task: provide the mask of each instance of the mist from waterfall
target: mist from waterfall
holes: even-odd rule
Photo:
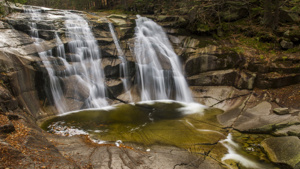
[[[174,51],[163,28],[150,19],[138,15],[136,20],[135,37],[135,41],[134,54],[136,59],[137,65],[137,74],[136,78],[138,87],[140,91],[140,96],[142,101],[172,99],[179,101],[189,102],[193,102],[193,99],[187,83],[183,75],[181,65],[178,57]]]
[[[42,44],[43,40],[39,36],[38,28],[36,23],[40,21],[49,19],[47,15],[43,15],[41,9],[34,9],[31,7],[27,7],[24,12],[30,14],[31,20],[30,26],[31,28],[31,36],[35,41],[35,45],[38,51],[44,51],[38,53],[48,73],[49,77],[51,94],[55,105],[58,111],[62,113],[67,111],[74,110],[74,107],[68,107],[67,101],[65,96],[64,90],[70,90],[67,85],[72,84],[72,88],[74,91],[69,92],[67,97],[71,97],[75,98],[79,96],[85,95],[86,99],[84,104],[85,108],[99,108],[108,105],[105,96],[105,89],[104,74],[101,65],[101,57],[99,48],[88,24],[84,18],[76,14],[66,11],[62,14],[65,19],[65,26],[66,30],[65,37],[69,40],[68,47],[68,54],[66,54],[66,50],[64,45],[56,32],[55,35],[57,45],[54,57],[53,50],[44,50]],[[65,84],[65,82],[69,82],[69,84]],[[68,60],[66,55],[68,55]]]
[[[108,23],[111,34],[115,44],[118,55],[118,57],[121,61],[120,68],[120,73],[122,78],[121,79],[123,83],[123,87],[130,102],[131,100],[132,102],[132,96],[130,90],[130,77],[128,71],[128,62],[125,57],[124,53],[119,43],[119,41],[115,33],[115,31],[112,23]]]

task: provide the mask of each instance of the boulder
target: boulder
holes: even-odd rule
[[[22,20],[13,19],[5,21],[10,25],[12,26],[17,30],[24,32],[28,34],[30,33],[31,29],[29,25],[30,25],[28,20]]]
[[[76,75],[74,75],[63,79],[64,83],[64,89],[65,97],[75,99],[81,101],[83,101],[89,97],[90,93],[89,87],[86,85],[84,80],[80,77]],[[79,107],[81,107],[80,105]]]
[[[273,112],[279,115],[282,115],[289,114],[289,109],[287,108],[276,108],[272,110],[275,111]]]
[[[300,41],[300,28],[298,27],[291,27],[289,30],[285,31],[283,35],[284,35],[284,37],[289,39],[293,42],[296,43]]]
[[[240,62],[241,61],[239,57],[236,53],[224,53],[220,54],[212,54],[214,55],[208,54],[201,54],[188,60],[185,65],[185,71],[187,74],[187,76],[190,76],[198,74],[204,72],[215,70],[221,70],[225,69],[232,68],[236,67]]]
[[[290,49],[294,47],[294,46],[293,42],[288,41],[284,40],[283,39],[280,43],[281,47],[284,49]]]
[[[249,90],[254,88],[254,83],[256,78],[256,74],[248,71],[238,71],[237,73],[237,77],[236,77],[234,86],[240,89],[249,89]]]
[[[237,74],[235,70],[229,69],[231,70],[224,70],[209,72],[202,73],[199,75],[192,76],[187,79],[189,85],[194,86],[217,86],[221,85],[228,86],[233,86],[236,78]]]
[[[55,38],[55,32],[53,31],[49,31],[41,30],[37,33],[39,33],[39,37],[46,40],[51,40]]]
[[[101,32],[105,31],[106,32],[110,32],[110,30],[109,26],[107,22],[92,22],[93,29],[95,36],[98,32],[98,35],[102,33]],[[106,37],[108,37],[107,35]]]
[[[280,136],[295,136],[300,137],[300,125],[291,125],[293,126],[284,127],[286,128],[279,129],[273,133],[273,135]]]
[[[257,77],[255,81],[255,87],[261,88],[262,89],[273,88],[277,88],[290,85],[299,83],[300,81],[300,75],[299,73],[287,74],[281,74],[277,72],[270,72],[272,73],[261,74],[257,74]]]
[[[9,91],[5,88],[2,86],[0,86],[0,101],[5,101],[10,100],[12,96],[11,95]]]
[[[281,163],[286,164],[290,166],[295,169],[300,169],[300,141],[298,137],[294,136],[288,136],[286,137],[278,137],[268,138],[264,140],[263,140],[261,144],[268,156],[271,161],[275,163]]]
[[[110,81],[106,81],[106,84],[111,93],[115,97],[119,95],[123,92],[124,88],[123,90],[124,86],[123,88],[123,81],[121,80],[108,80]]]
[[[66,107],[68,107],[67,111],[68,110],[69,111],[73,111],[82,109],[84,105],[84,103],[85,102],[81,101],[71,98],[70,99],[68,98],[66,99],[65,100]]]
[[[226,70],[212,71],[203,73],[193,76],[187,78],[188,84],[192,86],[234,86],[241,89],[253,89],[255,80],[256,74],[243,71],[243,72],[238,71],[233,69],[230,69]]]
[[[0,21],[0,29],[9,29],[9,25],[7,23]]]
[[[295,23],[299,22],[299,14],[295,12],[285,11],[287,10],[281,10],[279,14],[279,21],[285,23]]]
[[[242,132],[263,133],[269,133],[277,130],[286,126],[291,126],[292,124],[296,124],[300,123],[300,119],[296,118],[290,114],[286,115],[278,115],[271,113],[272,111],[272,105],[268,102],[264,101],[260,103],[259,103],[252,107],[244,107],[244,112],[240,115],[238,117],[235,121],[233,127],[234,128]],[[251,101],[257,100],[253,97]]]
[[[118,26],[123,27],[126,26],[124,27],[130,26],[130,22],[129,24],[125,19],[115,18],[110,18],[110,20],[111,20]]]

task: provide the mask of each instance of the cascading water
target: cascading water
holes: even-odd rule
[[[67,29],[66,36],[72,40],[68,44],[70,53],[74,54],[71,60],[79,59],[79,65],[74,65],[76,77],[84,81],[89,89],[90,93],[87,103],[88,108],[94,107],[99,108],[108,105],[105,96],[105,88],[104,75],[103,71],[101,67],[101,58],[99,48],[89,26],[87,22],[80,16],[76,14],[70,13],[66,13],[67,18],[65,25]],[[83,70],[77,71],[79,67]]]
[[[120,45],[117,37],[115,33],[114,28],[112,24],[113,23],[108,23],[110,31],[114,41],[114,43],[116,47],[118,55],[118,57],[121,61],[120,68],[120,73],[122,78],[123,86],[124,89],[129,99],[129,101],[132,101],[132,97],[130,91],[130,77],[128,71],[128,63],[124,55],[124,53]]]
[[[174,99],[178,101],[191,102],[193,101],[192,96],[182,72],[181,64],[170,43],[167,36],[162,27],[157,24],[153,21],[145,17],[137,16],[136,22],[135,35],[135,45],[134,52],[136,60],[138,66],[137,75],[137,81],[141,94],[141,98],[143,101],[154,100],[170,99]]]
[[[27,7],[29,8],[25,8],[24,12],[30,14],[31,20],[31,24],[30,22],[31,29],[30,34],[34,41],[37,51],[44,51],[38,53],[40,57],[42,60],[42,62],[46,69],[49,75],[50,85],[50,89],[52,94],[53,100],[59,112],[62,112],[66,110],[65,103],[65,101],[62,96],[62,88],[59,82],[59,78],[54,75],[55,74],[53,68],[53,60],[51,63],[51,59],[53,59],[52,52],[51,50],[45,51],[43,49],[42,44],[41,46],[42,39],[39,38],[39,35],[36,22],[42,20],[41,15],[41,9],[34,9],[31,7]]]
[[[62,12],[53,19],[45,12],[40,9],[33,9],[30,7],[24,10],[31,15],[31,35],[35,42],[36,48],[40,51],[39,55],[49,75],[50,83],[50,87],[54,103],[60,113],[83,108],[98,108],[108,105],[105,95],[105,87],[104,74],[101,65],[101,58],[99,48],[88,24],[85,19],[79,15],[66,11]],[[142,101],[173,99],[179,101],[192,102],[193,100],[187,84],[181,70],[180,62],[171,45],[165,33],[161,27],[151,20],[147,18],[138,16],[135,37],[135,43],[134,52],[137,64],[137,72],[136,76],[138,89],[139,89]],[[55,50],[45,50],[42,45],[43,41],[39,36],[38,28],[36,23],[47,20],[53,22],[58,17],[64,21],[65,31],[65,37],[68,42],[67,49],[58,35],[60,32],[54,31],[56,42],[56,46]],[[124,88],[129,99],[132,100],[130,92],[130,78],[128,74],[128,63],[115,33],[113,25],[109,22],[109,27],[121,62],[120,70]],[[81,98],[84,104],[77,107],[74,106],[75,102]]]
[[[39,34],[36,23],[42,20],[47,20],[47,15],[42,15],[41,10],[39,9],[33,9],[30,7],[25,9],[25,12],[30,14],[32,22],[30,23],[31,29],[31,35],[34,40],[35,38],[35,44],[38,51],[44,51],[38,53],[49,75],[50,81],[50,87],[54,103],[60,113],[75,109],[72,107],[68,106],[66,99],[64,96],[63,89],[61,82],[66,86],[65,82],[71,80],[74,84],[72,94],[75,99],[77,95],[83,95],[82,92],[76,90],[79,89],[85,90],[86,99],[84,100],[86,108],[99,108],[108,105],[105,96],[105,90],[104,75],[101,66],[101,58],[99,49],[95,39],[86,21],[79,15],[68,12],[63,13],[65,19],[66,34],[66,38],[69,39],[68,48],[68,55],[71,62],[69,63],[66,58],[66,51],[64,45],[55,31],[57,45],[56,52],[56,57],[54,57],[51,50],[45,51],[41,45],[43,40],[39,38]],[[55,70],[59,67],[63,67],[63,70]],[[58,73],[60,77],[56,76]]]

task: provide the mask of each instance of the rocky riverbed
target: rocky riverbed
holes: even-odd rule
[[[300,168],[300,104],[300,74],[299,69],[300,55],[292,54],[286,58],[279,55],[270,63],[256,56],[255,52],[251,48],[244,54],[228,49],[237,47],[225,40],[218,41],[210,37],[203,37],[191,34],[175,26],[181,24],[184,19],[179,16],[148,16],[156,21],[165,28],[176,52],[180,56],[187,79],[196,101],[207,106],[221,109],[225,111],[216,116],[217,121],[227,133],[231,133],[238,143],[243,144],[239,139],[244,139],[243,150],[248,151],[253,147],[249,141],[258,140],[257,146],[266,154],[264,158],[270,161],[279,168]],[[0,168],[114,168],[230,168],[221,162],[221,156],[216,157],[213,150],[209,148],[198,154],[192,153],[188,150],[168,145],[151,145],[149,153],[145,147],[135,148],[140,146],[135,143],[129,143],[118,147],[114,144],[94,144],[87,136],[64,137],[47,133],[36,124],[38,120],[57,114],[57,110],[47,96],[49,89],[47,82],[47,73],[37,53],[34,43],[29,34],[28,21],[29,17],[25,13],[15,12],[0,20],[0,75],[1,79],[0,94],[1,107],[0,118]],[[100,48],[103,59],[102,64],[106,77],[106,84],[111,94],[110,103],[119,103],[119,99],[125,102],[129,100],[124,93],[119,71],[121,62],[116,54],[113,39],[109,31],[108,23],[113,22],[126,57],[132,65],[130,71],[131,78],[133,83],[135,74],[134,59],[131,52],[134,41],[135,16],[100,13],[88,13],[77,11],[72,11],[85,17],[89,22]],[[54,30],[58,30],[64,45],[69,42],[64,36],[65,31],[62,27],[63,17],[59,20],[47,20],[37,23],[41,37],[44,41],[43,48],[55,50],[57,46],[54,37]],[[68,85],[64,86],[64,93],[69,105],[76,105],[73,109],[84,108],[84,101],[87,97],[83,85],[80,97],[68,95],[68,92],[74,90],[73,80]],[[51,15],[60,18],[62,11],[51,9],[42,9],[45,15]],[[231,168],[240,168],[239,163],[233,162]],[[22,11],[22,7],[14,6],[15,11]],[[256,139],[258,134],[267,135],[261,139]],[[61,69],[65,69],[60,67],[56,70],[59,77]],[[222,145],[216,147],[227,151]]]

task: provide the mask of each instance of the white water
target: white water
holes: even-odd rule
[[[233,160],[239,163],[245,167],[247,168],[256,169],[267,169],[271,168],[269,165],[265,164],[261,164],[256,161],[253,160],[246,157],[240,153],[238,152],[241,151],[239,145],[232,140],[232,136],[230,133],[225,140],[220,141],[228,150],[228,154],[224,154],[226,155],[222,158],[222,162],[227,165],[228,168],[234,168],[224,162],[227,160]]]
[[[31,36],[35,41],[35,45],[38,51],[44,51],[38,53],[48,73],[50,82],[50,88],[54,103],[58,111],[61,113],[75,109],[71,107],[67,107],[66,100],[64,96],[63,89],[61,85],[62,79],[67,79],[71,77],[76,78],[78,83],[85,86],[89,91],[89,95],[85,102],[85,108],[97,108],[109,105],[108,104],[105,97],[105,90],[104,75],[101,66],[101,58],[99,48],[87,22],[81,16],[65,11],[63,14],[65,18],[66,37],[71,41],[68,44],[69,52],[71,53],[70,58],[71,62],[79,59],[79,62],[68,63],[66,59],[66,51],[62,42],[55,31],[57,47],[57,58],[54,57],[51,50],[45,51],[41,45],[43,40],[39,38],[39,34],[36,23],[43,20],[51,19],[49,14],[45,15],[42,14],[41,9],[33,9],[31,6],[25,9],[26,13],[30,14],[31,20]],[[55,68],[64,66],[64,70],[59,72],[60,77],[55,75]],[[77,87],[71,86],[75,89],[74,94],[75,96],[77,92]]]
[[[162,27],[157,24],[151,20],[145,17],[137,16],[136,22],[135,35],[135,45],[134,52],[137,64],[138,64],[137,77],[137,81],[138,87],[140,91],[141,101],[156,100],[173,99],[179,101],[189,102],[193,102],[192,96],[188,86],[182,72],[181,64],[170,43],[167,36]]]
[[[119,41],[115,33],[114,28],[112,24],[113,23],[108,23],[110,31],[114,41],[114,43],[116,47],[118,55],[118,57],[121,61],[120,68],[120,72],[122,79],[124,91],[126,92],[126,94],[129,99],[129,101],[132,101],[132,96],[130,90],[130,77],[128,71],[128,63],[124,55],[124,53],[119,43]]]
[[[62,96],[61,98],[62,89],[61,84],[60,86],[59,79],[54,74],[53,65],[53,61],[51,64],[51,59],[53,59],[52,52],[51,50],[45,51],[44,51],[42,45],[40,44],[44,41],[43,40],[39,38],[39,33],[37,27],[36,21],[40,21],[42,20],[41,9],[34,9],[31,7],[29,7],[25,9],[25,13],[31,14],[30,15],[32,22],[30,23],[31,29],[30,36],[35,40],[35,44],[37,51],[43,51],[38,53],[40,57],[42,60],[42,62],[46,69],[49,75],[50,85],[50,89],[52,94],[53,100],[59,112],[62,112],[66,110],[65,106],[65,102],[63,98]]]
[[[98,45],[86,20],[80,16],[76,14],[72,13],[66,13],[67,20],[65,22],[65,26],[67,29],[66,36],[72,40],[67,44],[71,53],[75,54],[71,60],[79,59],[79,65],[74,66],[75,73],[79,79],[84,81],[90,91],[90,94],[87,102],[86,103],[88,108],[96,107],[100,107],[107,106],[108,104],[105,97],[105,88],[104,73],[101,67],[101,58],[99,49]],[[76,71],[79,69],[80,71]]]
[[[99,108],[107,106],[104,72],[101,67],[101,57],[99,48],[88,24],[84,18],[79,15],[67,11],[61,12],[55,16],[49,11],[42,12],[42,9],[33,9],[30,7],[24,10],[31,16],[31,35],[35,42],[36,48],[40,51],[39,55],[48,73],[52,98],[58,111],[61,113],[83,108]],[[192,96],[184,77],[182,71],[180,62],[162,28],[150,19],[138,16],[135,37],[135,42],[134,53],[138,67],[136,76],[138,89],[140,92],[140,97],[142,101],[175,99],[176,101],[193,102]],[[42,44],[44,41],[39,36],[38,28],[36,23],[43,21],[49,21],[53,22],[59,18],[64,21],[65,31],[65,37],[68,41],[66,50],[57,32],[55,32],[56,45],[55,58],[51,50],[44,50]],[[128,96],[132,102],[130,79],[128,72],[128,62],[125,57],[114,30],[113,25],[109,23],[110,31],[117,49],[119,59],[121,60],[120,69],[124,90]],[[69,103],[76,99],[82,95],[82,88],[88,95],[81,98],[84,103],[83,107],[68,107]],[[74,93],[71,94],[62,92],[68,90]],[[192,109],[202,108],[198,106]]]

